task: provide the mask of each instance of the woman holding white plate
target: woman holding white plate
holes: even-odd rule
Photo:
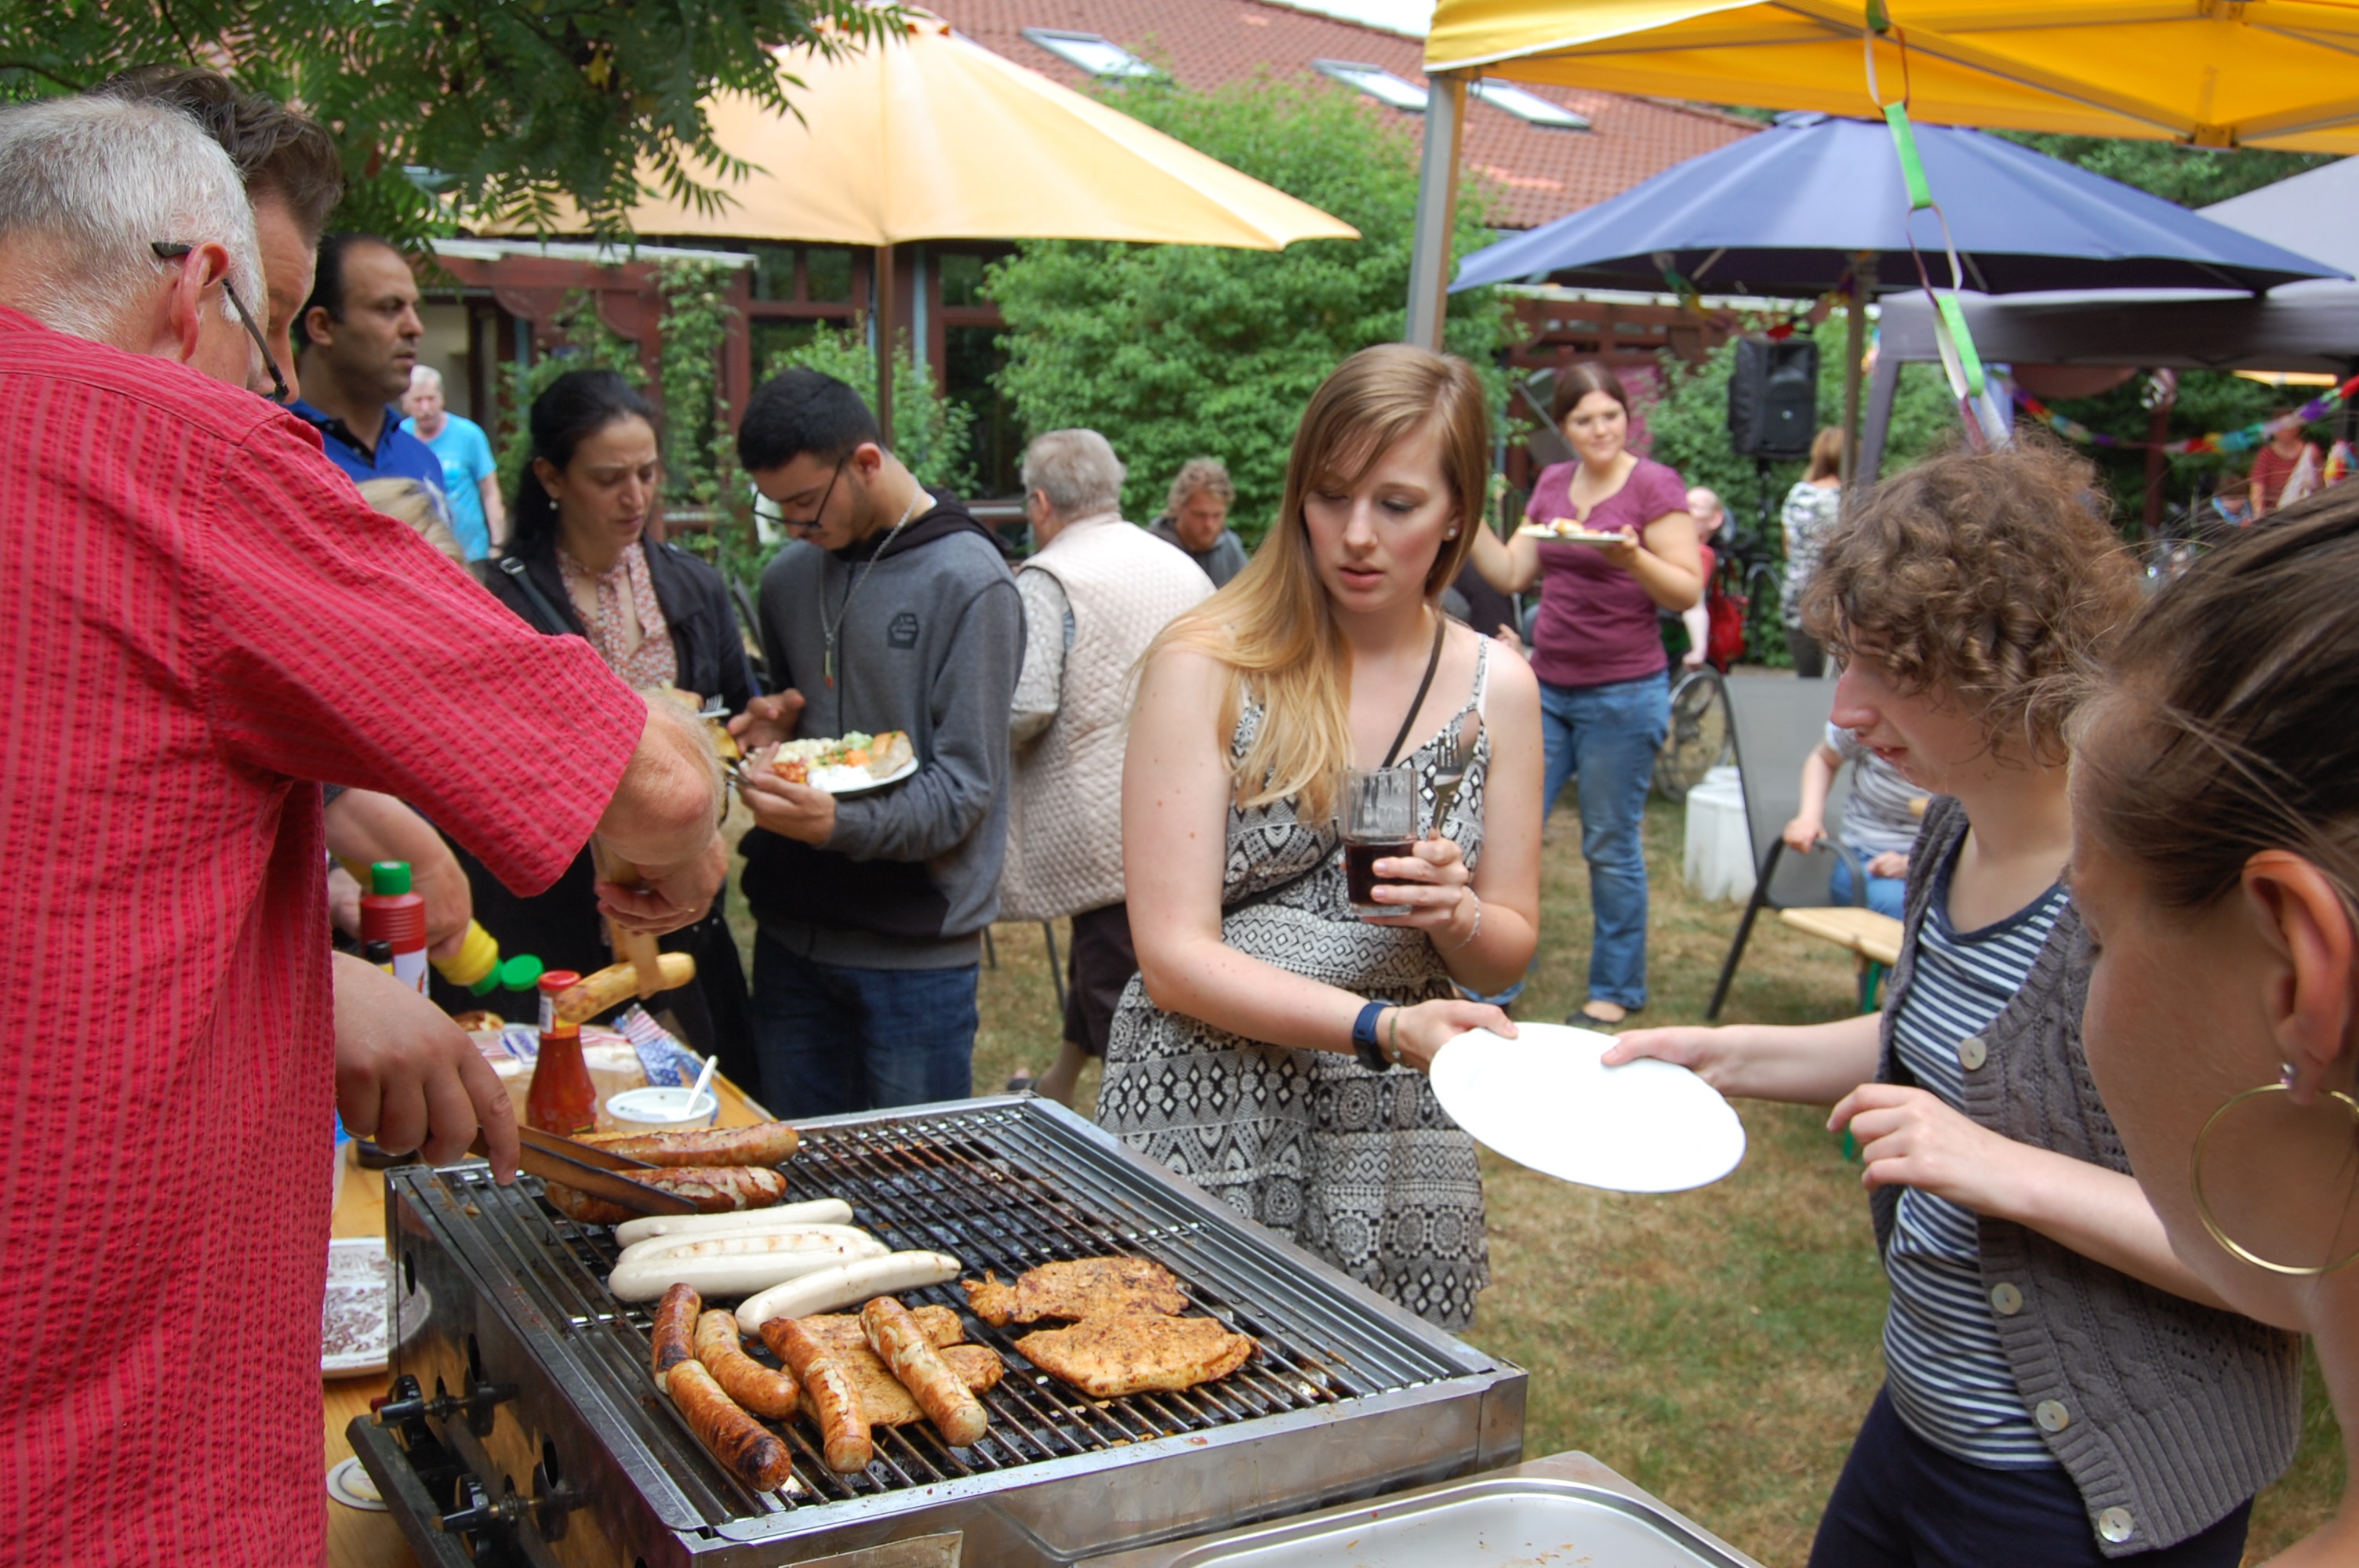
[[[1681,478],[1669,467],[1627,450],[1630,417],[1627,394],[1611,370],[1595,362],[1571,365],[1558,377],[1552,410],[1578,460],[1543,468],[1527,507],[1527,525],[1540,530],[1568,520],[1581,529],[1579,541],[1519,533],[1504,543],[1482,526],[1473,530],[1473,563],[1490,585],[1510,595],[1540,585],[1540,609],[1533,634],[1532,665],[1541,685],[1546,763],[1541,796],[1545,815],[1570,777],[1576,780],[1595,926],[1584,1002],[1570,1023],[1615,1024],[1646,1004],[1649,891],[1642,838],[1645,802],[1669,720],[1668,667],[1658,611],[1685,611],[1701,601],[1701,556]]]
[[[1881,1012],[1820,1026],[1652,1029],[1622,1036],[1604,1062],[1652,1056],[1690,1066],[1727,1095],[1835,1105],[1830,1126],[1856,1138],[1892,1296],[1884,1336],[1886,1376],[1822,1518],[1810,1560],[1815,1568],[2007,1563],[2017,1568],[2133,1560],[2158,1568],[2234,1568],[2241,1557],[2252,1496],[2291,1460],[2300,1404],[2298,1342],[2225,1310],[2218,1292],[2176,1256],[2089,1076],[2079,1029],[2089,957],[2063,872],[2073,848],[2063,738],[2077,681],[2136,603],[2136,572],[2093,498],[2105,494],[2088,465],[2042,443],[1996,452],[1937,456],[1879,487],[1830,537],[1805,602],[1808,625],[1842,664],[1832,720],[1936,797],[1911,856],[1903,946]]]
[[[1354,354],[1315,392],[1296,433],[1279,517],[1244,572],[1163,633],[1146,656],[1122,784],[1125,878],[1140,972],[1123,996],[1111,1030],[1097,1120],[1136,1148],[1441,1327],[1463,1328],[1488,1278],[1481,1182],[1473,1140],[1442,1113],[1423,1074],[1441,1044],[1468,1029],[1515,1033],[1500,1009],[1459,999],[1458,987],[1498,992],[1523,972],[1536,946],[1541,751],[1537,683],[1527,666],[1438,609],[1477,530],[1489,471],[1489,427],[1480,384],[1463,361],[1393,344]],[[1463,738],[1473,744],[1453,806],[1408,855],[1375,859],[1374,903],[1400,913],[1365,921],[1352,914],[1335,821],[1345,770],[1406,768],[1415,780],[1419,829]]]

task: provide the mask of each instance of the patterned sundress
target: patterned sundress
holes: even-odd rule
[[[1267,1045],[1156,1008],[1134,975],[1113,1021],[1096,1120],[1133,1147],[1440,1327],[1464,1329],[1488,1277],[1483,1194],[1473,1141],[1443,1112],[1424,1075],[1404,1067],[1374,1074],[1348,1054]],[[1302,823],[1291,798],[1228,815],[1223,939],[1236,950],[1369,999],[1408,1004],[1457,994],[1440,958],[1423,931],[1366,924],[1351,915],[1335,827]],[[1490,736],[1485,726],[1446,825],[1471,869],[1479,858]],[[1419,777],[1419,824],[1430,812],[1434,771],[1467,713],[1481,709],[1487,670],[1485,641],[1468,702],[1435,736],[1401,762]],[[1233,733],[1233,757],[1243,757],[1264,715],[1248,703]]]

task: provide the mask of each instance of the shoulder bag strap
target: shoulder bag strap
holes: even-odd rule
[[[499,569],[513,580],[526,598],[541,623],[540,629],[549,635],[575,635],[573,630],[537,582],[530,577],[526,564],[519,557],[503,557],[496,564]]]
[[[1449,619],[1436,611],[1436,629],[1431,651],[1419,685],[1391,745],[1379,767],[1389,768],[1397,760],[1436,674]]]

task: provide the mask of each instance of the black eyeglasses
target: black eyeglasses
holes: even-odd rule
[[[271,378],[274,400],[283,403],[288,400],[289,389],[282,371],[272,354],[262,331],[224,276],[221,283],[225,296],[237,319],[259,352]],[[192,254],[196,247],[189,243],[158,241],[151,243],[151,250],[160,260],[176,261]]]

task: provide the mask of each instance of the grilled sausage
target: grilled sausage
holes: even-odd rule
[[[669,1388],[669,1374],[675,1366],[696,1358],[693,1338],[702,1301],[694,1287],[684,1283],[672,1286],[663,1296],[654,1314],[651,1335],[653,1376],[659,1388]]]
[[[636,995],[639,989],[638,973],[633,963],[620,963],[596,971],[558,995],[552,1006],[559,1022],[581,1023]],[[690,982],[695,977],[694,958],[687,954],[660,954],[658,962],[663,989],[676,989]]]
[[[614,1239],[626,1248],[655,1238],[680,1238],[720,1231],[761,1228],[785,1228],[810,1224],[848,1225],[853,1217],[851,1206],[839,1199],[822,1199],[742,1213],[681,1216],[648,1216],[625,1222],[615,1227]]]
[[[726,1235],[693,1243],[693,1249],[648,1253],[634,1259],[627,1251],[609,1276],[609,1288],[619,1300],[631,1301],[653,1299],[673,1283],[687,1282],[712,1295],[745,1296],[765,1291],[808,1273],[886,1253],[885,1244],[865,1238],[849,1239],[823,1236],[795,1238],[772,1235]],[[791,1241],[800,1244],[763,1247],[753,1243]]]
[[[777,1205],[786,1191],[785,1178],[776,1170],[746,1166],[716,1166],[617,1173],[631,1180],[674,1193],[691,1201],[700,1212],[713,1213],[760,1209]],[[619,1205],[550,1181],[544,1187],[550,1203],[573,1219],[585,1224],[616,1225],[636,1217]]]
[[[692,1359],[673,1368],[667,1390],[691,1430],[726,1468],[756,1491],[771,1491],[788,1483],[792,1475],[791,1452],[786,1442],[762,1426],[733,1401],[701,1364]]]
[[[868,1302],[860,1314],[862,1328],[871,1348],[917,1401],[950,1444],[962,1448],[981,1439],[988,1427],[988,1415],[961,1378],[943,1363],[923,1329],[897,1300],[886,1295]]]
[[[719,1310],[702,1313],[695,1322],[695,1356],[722,1389],[746,1410],[759,1416],[782,1419],[793,1416],[799,1405],[798,1387],[790,1374],[766,1367],[744,1354],[734,1314]]]
[[[870,1428],[846,1372],[817,1340],[791,1318],[776,1318],[761,1325],[763,1342],[786,1364],[799,1383],[804,1407],[821,1434],[824,1457],[830,1468],[842,1475],[864,1471],[875,1455]]]
[[[758,1333],[765,1320],[781,1316],[799,1318],[855,1305],[878,1295],[918,1289],[956,1278],[962,1266],[956,1257],[928,1251],[905,1251],[848,1263],[800,1276],[748,1298],[738,1310],[740,1324],[748,1333]]]
[[[742,1127],[682,1129],[649,1131],[622,1131],[592,1133],[580,1140],[661,1167],[739,1166],[775,1167],[794,1157],[799,1144],[796,1128],[779,1120]]]

